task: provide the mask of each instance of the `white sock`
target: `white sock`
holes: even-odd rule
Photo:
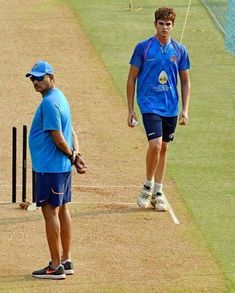
[[[161,193],[162,193],[163,184],[161,183],[154,182],[154,187],[153,194],[157,194],[158,192]]]
[[[153,181],[151,181],[145,180],[144,185],[148,187],[153,188]]]
[[[58,266],[51,265],[51,269],[52,267],[55,271],[56,270],[63,264],[61,264]]]
[[[67,260],[63,260],[62,263],[63,264],[67,262],[71,262],[71,259],[65,259]]]

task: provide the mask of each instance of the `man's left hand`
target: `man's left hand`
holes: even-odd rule
[[[81,154],[77,154],[75,158],[74,163],[73,163],[77,171],[77,173],[82,174],[84,174],[86,171],[87,167],[85,163],[83,158],[82,158]]]
[[[182,111],[179,116],[179,124],[182,125],[186,125],[188,121],[188,114],[186,112]]]

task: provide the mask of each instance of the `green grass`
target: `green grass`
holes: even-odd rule
[[[235,264],[234,260],[235,250],[235,216],[234,162],[235,154],[234,132],[235,86],[234,78],[235,74],[235,58],[224,52],[223,36],[218,30],[204,7],[199,0],[193,0],[183,41],[190,53],[191,62],[192,95],[189,126],[185,127],[178,127],[176,139],[170,149],[167,176],[175,181],[181,196],[191,212],[192,216],[203,233],[212,252],[218,260],[231,283],[231,292],[235,291]],[[137,42],[150,36],[154,33],[153,22],[153,14],[156,8],[166,4],[165,1],[146,0],[133,1],[134,6],[144,8],[135,14],[123,9],[128,7],[128,1],[94,0],[63,0],[72,6],[87,34],[111,75],[121,93],[125,98],[126,79],[129,67],[128,63],[134,47]],[[177,15],[176,24],[173,37],[179,41],[182,32],[188,1],[187,0],[167,1],[167,5],[172,6],[176,9]]]

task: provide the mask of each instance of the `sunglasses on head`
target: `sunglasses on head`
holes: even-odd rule
[[[38,76],[32,76],[34,75],[30,76],[30,79],[33,83],[35,80],[39,81],[43,81],[45,77],[45,75],[41,76],[36,77]]]

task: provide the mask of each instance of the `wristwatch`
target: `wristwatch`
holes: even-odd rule
[[[71,149],[72,154],[67,156],[69,157],[67,158],[72,159],[74,155],[74,151],[75,150]]]

